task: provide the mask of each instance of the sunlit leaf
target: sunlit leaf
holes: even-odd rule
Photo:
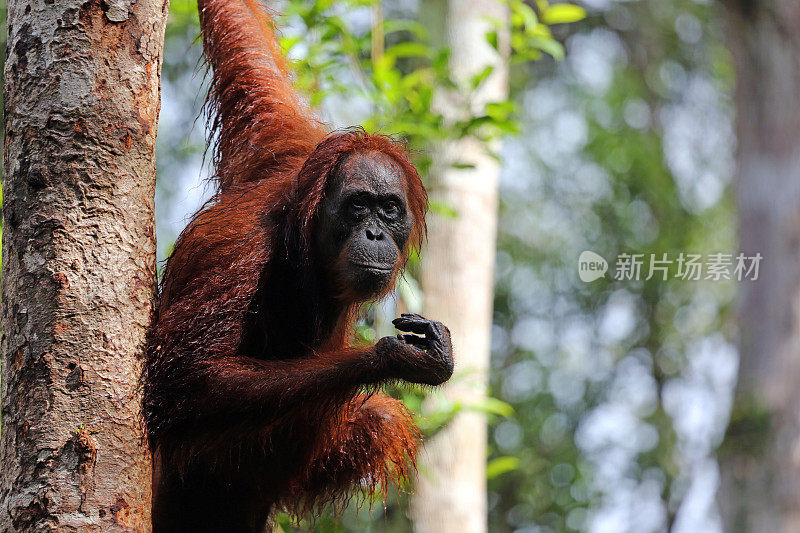
[[[496,398],[490,397],[484,397],[466,406],[471,410],[489,414],[497,415],[503,417],[509,417],[513,415],[515,409],[509,404]]]
[[[429,203],[429,211],[443,216],[446,218],[456,218],[458,215],[457,211],[451,206],[439,201],[431,200]]]
[[[493,479],[505,473],[518,469],[520,464],[519,458],[510,456],[505,456],[503,457],[499,457],[492,460],[487,464],[486,473],[487,479]]]
[[[582,7],[571,4],[556,4],[543,11],[542,16],[542,20],[547,24],[555,24],[576,22],[586,18],[586,12]]]
[[[390,54],[396,57],[427,57],[431,55],[431,50],[427,45],[417,42],[403,42],[386,49],[385,53]]]
[[[494,67],[492,65],[488,65],[479,72],[479,73],[474,76],[473,77],[470,84],[472,89],[473,90],[477,89],[491,74],[494,70]]]
[[[498,50],[498,32],[496,31],[491,31],[486,34],[486,39],[487,41],[493,49]]]
[[[385,34],[389,34],[402,31],[408,31],[416,37],[420,39],[427,39],[428,35],[427,29],[420,23],[412,20],[404,19],[385,19],[383,22],[383,29]]]

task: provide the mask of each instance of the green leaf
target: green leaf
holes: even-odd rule
[[[286,53],[290,52],[294,46],[301,42],[301,37],[283,37],[279,40],[283,51]]]
[[[547,53],[556,59],[559,60],[563,59],[565,54],[563,46],[559,42],[549,38],[534,38],[532,41],[533,46]]]
[[[489,414],[497,415],[503,417],[509,417],[513,415],[514,411],[513,407],[509,404],[496,398],[490,397],[486,397],[480,399],[474,403],[469,404],[467,407],[471,410]]]
[[[516,103],[512,100],[506,100],[506,101],[486,103],[486,114],[496,119],[506,118],[516,111]]]
[[[486,34],[486,39],[487,41],[493,49],[498,50],[498,32],[496,31],[491,31]]]
[[[429,203],[429,211],[443,216],[446,218],[456,218],[458,215],[457,211],[451,206],[439,201],[431,200]]]
[[[492,460],[487,464],[486,473],[487,479],[493,479],[505,473],[518,469],[520,462],[519,458],[510,456],[506,456],[502,457],[499,457]]]
[[[355,327],[356,333],[360,339],[369,343],[374,342],[376,336],[375,331],[372,327],[365,325],[359,325]]]
[[[512,16],[512,20],[515,26],[532,27],[538,26],[539,22],[535,12],[531,7],[524,3],[520,2],[519,4],[514,3],[513,10],[514,12]]]
[[[488,65],[471,79],[471,86],[472,90],[475,90],[490,76],[494,69],[494,66]]]
[[[582,7],[571,4],[556,4],[551,6],[542,13],[542,20],[547,24],[551,24],[570,23],[580,21],[586,17],[586,12]]]
[[[423,39],[428,39],[428,32],[424,25],[412,20],[402,19],[390,19],[392,18],[383,20],[383,30],[386,35],[396,32],[405,31],[409,32],[418,38]]]
[[[439,74],[444,75],[450,74],[448,69],[451,52],[448,47],[442,47],[435,52],[431,64],[433,71]]]
[[[464,409],[462,403],[445,397],[439,393],[433,393],[429,395],[428,407],[425,410],[424,417],[418,417],[417,421],[424,433],[425,432],[434,431],[443,427]]]
[[[402,42],[386,49],[385,54],[397,57],[427,57],[431,55],[431,49],[427,46],[418,42]]]

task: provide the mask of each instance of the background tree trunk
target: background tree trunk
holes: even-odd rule
[[[138,400],[134,394],[152,301],[155,269],[154,198],[155,175],[154,150],[159,103],[161,58],[168,3],[155,0],[64,0],[10,0],[8,4],[8,56],[5,66],[5,155],[2,323],[2,451],[0,455],[0,531],[68,530],[85,531],[149,530],[150,464],[138,425]]]
[[[737,193],[741,250],[750,256],[759,251],[763,257],[758,281],[741,283],[739,318],[741,338],[739,381],[729,430],[721,451],[722,479],[721,506],[727,531],[800,532],[800,58],[800,2],[793,0],[730,1],[726,4],[729,16],[729,40],[736,68],[737,156]]]
[[[425,298],[424,315],[448,325],[453,337],[456,374],[442,392],[447,398],[466,405],[475,404],[485,397],[489,362],[493,299],[493,269],[495,253],[498,191],[500,165],[488,152],[485,144],[472,137],[436,147],[431,183],[427,186],[431,199],[454,209],[458,215],[452,219],[431,212],[428,221],[428,239],[422,258],[421,282]],[[482,532],[487,530],[486,478],[486,452],[487,428],[485,415],[464,411],[429,442],[420,456],[419,476],[412,508],[415,531],[443,533],[452,532],[465,533]],[[423,19],[432,27],[446,28],[444,38],[451,51],[450,65],[454,79],[468,85],[471,78],[490,64],[494,67],[493,73],[478,90],[469,94],[472,115],[480,115],[486,102],[505,100],[508,89],[507,58],[501,56],[488,44],[486,36],[492,29],[489,20],[504,21],[508,19],[507,7],[501,2],[482,0],[437,0],[425,2],[422,8]],[[439,94],[438,104],[446,119],[457,120],[464,107],[457,93]],[[454,168],[453,163],[469,163],[473,168]]]

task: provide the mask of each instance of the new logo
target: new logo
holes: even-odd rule
[[[608,269],[608,263],[603,257],[594,252],[586,250],[582,252],[578,259],[578,275],[582,282],[591,282],[604,276]]]

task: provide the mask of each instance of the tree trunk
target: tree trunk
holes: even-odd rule
[[[168,3],[154,0],[64,0],[9,0],[8,5],[8,57],[5,64],[5,156],[2,321],[2,448],[0,455],[0,531],[149,531],[150,465],[138,422],[138,398],[134,395],[152,302],[155,270],[154,198],[155,177],[154,150],[159,103],[161,58]]]
[[[730,1],[727,5],[729,17],[729,41],[734,56],[737,86],[735,96],[738,140],[736,192],[739,212],[740,249],[747,255],[763,255],[758,281],[741,283],[739,308],[740,340],[740,370],[731,423],[720,454],[722,470],[721,508],[727,531],[800,532],[800,342],[800,59],[800,4],[795,0]]]
[[[457,214],[453,219],[432,212],[428,220],[428,239],[422,258],[421,281],[425,298],[425,315],[449,326],[453,338],[456,375],[441,391],[448,399],[468,406],[480,402],[486,395],[493,299],[493,269],[495,253],[498,191],[500,165],[489,153],[485,144],[472,137],[435,147],[433,174],[428,189],[431,199],[454,209]],[[419,476],[412,508],[415,531],[422,533],[479,533],[487,530],[486,473],[487,418],[480,413],[464,411],[431,439],[420,456]],[[495,66],[493,73],[476,92],[472,92],[470,114],[479,115],[486,102],[505,100],[508,89],[507,58],[501,56],[488,44],[486,36],[492,29],[489,20],[508,20],[508,11],[503,2],[480,0],[437,0],[425,2],[423,17],[430,23],[446,28],[445,42],[451,50],[450,66],[454,79],[468,85],[470,79],[489,65]],[[463,94],[448,93],[438,95],[440,110],[448,120],[461,119]],[[472,168],[454,167],[455,162],[469,164]]]

